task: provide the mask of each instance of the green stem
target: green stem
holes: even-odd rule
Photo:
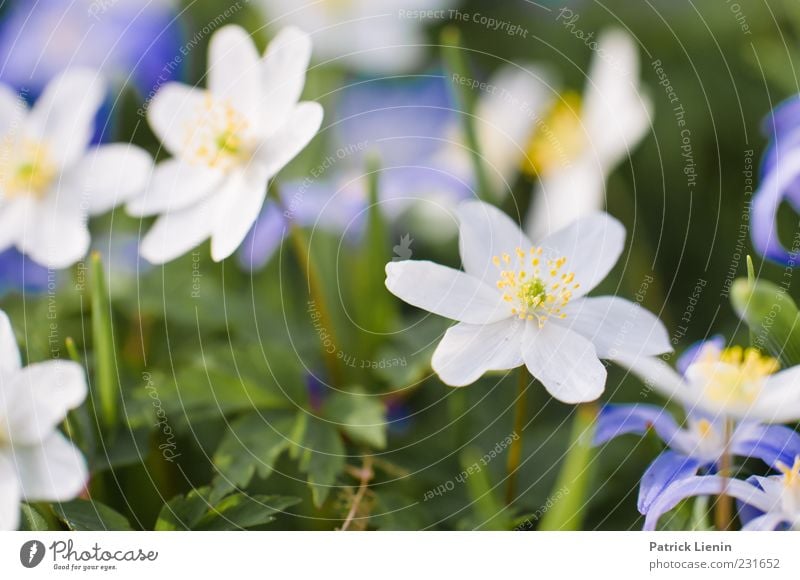
[[[94,385],[99,403],[99,421],[105,433],[110,436],[117,425],[119,392],[115,374],[115,363],[112,328],[110,314],[110,305],[100,253],[95,252],[91,256],[90,262],[91,266],[92,288],[91,298],[92,316],[93,342],[95,354],[94,377]]]
[[[527,368],[523,365],[520,369],[518,382],[517,395],[514,408],[514,424],[513,435],[516,435],[512,442],[509,451],[507,463],[507,474],[506,505],[512,504],[516,496],[516,482],[522,455],[523,445],[523,432],[525,425],[527,389],[529,385],[529,378]]]
[[[312,258],[309,241],[304,231],[299,226],[292,224],[289,230],[289,239],[296,257],[306,275],[309,293],[319,316],[320,325],[324,328],[330,337],[332,344],[339,345],[335,333],[330,312],[321,281],[321,276],[318,266]],[[330,380],[336,388],[343,384],[342,371],[336,353],[336,349],[332,352],[323,347],[322,353]],[[277,192],[277,188],[271,186],[268,193],[278,205],[281,211],[285,211],[284,203]]]
[[[448,26],[443,29],[441,36],[441,41],[443,56],[448,72],[455,89],[455,93],[458,104],[462,111],[463,127],[467,146],[470,152],[478,190],[477,194],[480,199],[487,202],[493,202],[497,200],[487,173],[475,124],[476,100],[472,90],[465,84],[459,81],[474,78],[464,57],[460,32],[455,26]]]
[[[568,450],[556,483],[549,499],[552,500],[552,506],[545,512],[538,529],[542,531],[573,531],[581,529],[588,501],[587,497],[592,475],[593,458],[594,450],[592,444],[598,407],[598,403],[588,403],[577,406]]]

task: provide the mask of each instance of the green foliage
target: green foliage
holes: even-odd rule
[[[109,507],[99,502],[80,499],[54,505],[54,511],[59,520],[70,530],[79,531],[105,530],[110,531],[128,531],[132,529],[129,522],[125,517]]]

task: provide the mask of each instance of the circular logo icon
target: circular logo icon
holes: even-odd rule
[[[40,564],[44,557],[46,550],[44,544],[37,540],[30,540],[23,544],[20,550],[20,560],[23,566],[27,568],[33,568]]]

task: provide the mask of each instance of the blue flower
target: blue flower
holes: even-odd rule
[[[666,410],[658,406],[642,404],[625,405],[606,405],[599,414],[594,443],[600,445],[616,437],[627,434],[643,435],[651,429],[669,446],[649,466],[642,477],[637,507],[642,514],[648,514],[652,506],[669,487],[676,482],[696,475],[700,472],[714,473],[723,455],[727,452],[734,456],[759,458],[770,466],[778,462],[791,463],[795,453],[800,447],[800,436],[788,427],[777,425],[768,426],[746,421],[737,424],[726,445],[724,419],[696,413],[688,413],[686,425],[683,429]]]
[[[456,233],[452,209],[462,200],[473,196],[471,169],[453,163],[446,153],[451,146],[450,136],[456,122],[453,112],[450,93],[442,75],[431,75],[420,78],[399,80],[369,79],[353,83],[344,93],[338,111],[334,142],[342,144],[303,180],[283,183],[279,190],[281,205],[268,200],[239,253],[239,262],[245,270],[255,270],[264,266],[281,244],[291,225],[319,229],[357,240],[363,228],[368,208],[368,176],[364,174],[367,154],[377,154],[380,160],[379,199],[383,213],[393,221],[404,214],[414,219],[425,219],[427,227],[420,227],[420,232]],[[416,211],[424,203],[423,211]]]
[[[785,265],[795,266],[798,248],[786,249],[780,241],[777,230],[776,217],[778,209],[783,201],[789,202],[796,210],[800,210],[800,96],[796,96],[779,105],[764,122],[764,131],[771,140],[763,160],[761,170],[761,184],[754,196],[752,212],[752,241],[757,251],[767,259]]]
[[[36,294],[45,292],[50,281],[48,269],[32,261],[17,250],[12,248],[0,253],[0,296],[4,295],[9,292],[22,292],[28,294]]]
[[[133,0],[116,0],[110,3],[99,0],[76,0],[69,2],[58,0],[17,0],[6,10],[0,26],[0,59],[3,63],[0,80],[23,93],[31,103],[36,99],[50,80],[68,68],[81,67],[94,69],[121,86],[134,85],[142,98],[148,98],[162,85],[181,76],[184,68],[183,35],[173,4],[166,0],[155,0],[143,3]]]

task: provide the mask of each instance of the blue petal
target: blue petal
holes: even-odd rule
[[[646,514],[653,502],[657,500],[667,487],[680,480],[696,475],[698,470],[705,464],[700,460],[668,450],[660,454],[650,465],[642,477],[637,507],[642,514]]]
[[[697,360],[703,349],[708,343],[720,349],[725,348],[725,338],[721,335],[714,335],[710,339],[698,341],[689,346],[689,348],[683,352],[676,362],[676,368],[681,374],[685,374],[687,369]]]
[[[737,512],[742,525],[745,525],[752,520],[763,515],[764,511],[741,501],[742,500],[737,500]],[[750,476],[746,481],[756,487],[762,489],[755,476]]]
[[[249,271],[259,270],[265,266],[286,235],[288,225],[280,208],[273,201],[268,200],[265,204],[260,215],[251,229],[237,254],[237,258],[240,265],[244,270]]]
[[[0,296],[8,292],[43,293],[48,289],[48,285],[51,281],[48,269],[31,260],[15,249],[10,249],[0,253]],[[52,282],[56,283],[54,278]]]
[[[721,476],[694,476],[679,480],[668,487],[659,496],[650,506],[646,516],[644,530],[654,530],[661,516],[678,505],[681,501],[690,497],[718,495],[725,489],[726,494],[746,504],[756,507],[765,511],[769,509],[771,501],[762,490],[744,481],[720,477]]]
[[[780,241],[777,230],[776,217],[779,206],[795,183],[800,177],[800,146],[789,154],[784,155],[776,166],[766,174],[758,190],[754,195],[752,210],[752,242],[759,254],[772,261],[785,265],[795,265],[797,255],[790,254]]]
[[[800,435],[790,428],[779,425],[758,425],[744,424],[739,427],[734,435],[731,445],[731,451],[734,455],[759,458],[768,465],[774,467],[778,461],[788,465],[793,464],[796,456],[800,455]]]
[[[788,135],[800,127],[800,95],[796,95],[785,100],[776,106],[773,110],[762,122],[762,130],[764,134],[772,139],[778,139]]]
[[[391,79],[370,79],[351,84],[345,91],[337,113],[338,122],[336,130],[342,143],[354,144],[366,142],[370,149],[377,148],[384,163],[389,165],[408,163],[427,158],[441,147],[454,120],[451,98],[445,78],[441,75],[430,75],[415,78]]]
[[[594,441],[594,445],[600,445],[618,436],[628,434],[637,434],[642,435],[652,428],[662,440],[668,443],[672,440],[679,427],[672,416],[662,407],[642,404],[622,405],[609,404],[602,408],[597,420]]]

